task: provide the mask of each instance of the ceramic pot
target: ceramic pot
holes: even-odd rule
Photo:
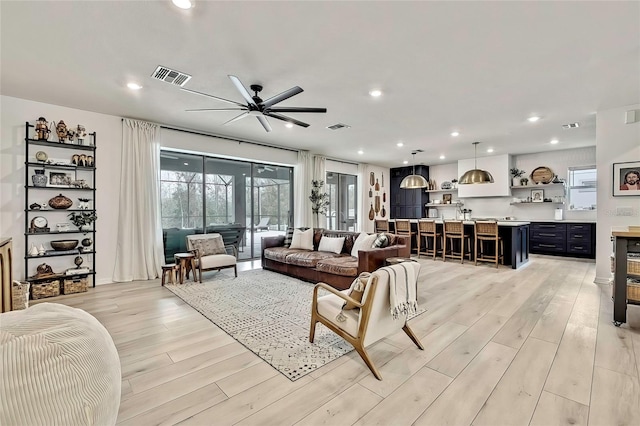
[[[59,195],[52,198],[48,201],[49,206],[55,209],[67,209],[72,206],[73,203],[72,200],[66,197],[61,194],[59,194]]]
[[[44,170],[35,170],[35,174],[32,177],[33,186],[38,187],[47,187],[48,177],[44,174]]]
[[[521,186],[520,177],[513,177],[512,180],[512,186]]]

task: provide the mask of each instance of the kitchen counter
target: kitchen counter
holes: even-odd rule
[[[537,220],[530,220],[530,222],[551,223],[592,223],[594,224],[598,222],[595,220],[550,220],[552,219],[546,220],[539,220],[535,219]]]
[[[508,220],[510,221],[502,220],[497,221],[498,226],[511,227],[516,227],[530,224],[530,221],[514,220]],[[441,219],[426,218],[423,220],[435,220],[435,224],[443,224],[444,221]],[[464,220],[462,224],[469,225],[474,225],[475,221],[473,220]],[[418,219],[410,219],[410,223],[418,224]],[[396,219],[389,219],[389,223],[394,223]]]

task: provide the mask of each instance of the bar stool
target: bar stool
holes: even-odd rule
[[[478,261],[482,261],[495,263],[497,269],[499,262],[504,264],[504,243],[498,232],[498,226],[496,221],[475,221],[475,265],[477,265]],[[484,244],[488,242],[493,242],[495,247],[493,254],[484,254]]]
[[[464,262],[464,256],[467,255],[469,260],[471,260],[471,235],[465,233],[464,228],[463,221],[459,220],[444,220],[444,235],[445,245],[443,248],[443,261],[446,261],[446,257],[456,259],[460,259],[462,264]],[[454,250],[454,241],[459,239],[460,251],[458,252]],[[464,247],[467,242],[467,253],[465,253]],[[450,242],[451,246],[451,250],[446,249]]]
[[[376,233],[387,232],[389,232],[389,224],[388,220],[375,220],[374,225],[374,229]]]
[[[441,233],[437,231],[435,220],[421,220],[418,221],[418,234],[417,238],[418,258],[422,254],[433,257],[434,261],[436,258],[437,252],[442,250],[442,235]],[[429,248],[429,240],[432,239],[432,249]],[[422,248],[422,241],[424,238],[424,251]],[[441,249],[438,251],[438,242],[440,245]]]
[[[412,238],[416,233],[411,231],[411,227],[409,219],[395,219],[395,234],[409,237],[409,244],[411,251],[413,251]]]

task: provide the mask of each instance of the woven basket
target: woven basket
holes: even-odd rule
[[[628,278],[627,281],[627,298],[628,300],[640,303],[640,280],[636,279]]]
[[[56,280],[47,281],[35,283],[31,283],[31,298],[34,300],[50,297],[52,297],[60,295],[60,280],[56,279]]]
[[[628,258],[627,261],[627,273],[629,274],[636,275],[640,275],[640,258],[634,258],[636,257],[632,258]],[[611,254],[610,258],[611,264],[611,272],[615,272],[615,256]]]
[[[28,282],[24,283],[17,281],[13,281],[12,290],[12,310],[22,310],[28,308],[29,293],[30,285]]]
[[[62,293],[66,295],[69,294],[85,292],[87,291],[87,287],[88,281],[87,277],[81,277],[83,278],[67,279],[63,279],[62,289]]]

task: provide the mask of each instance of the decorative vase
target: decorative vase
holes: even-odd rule
[[[82,225],[78,228],[82,231],[92,231],[93,229],[92,225],[90,224],[84,224],[86,225]]]
[[[44,170],[34,170],[35,174],[32,177],[33,186],[38,187],[47,187],[48,177],[44,174]]]
[[[28,252],[29,256],[37,256],[39,255],[38,248],[33,244],[31,244],[31,246]]]
[[[48,203],[51,208],[56,209],[67,209],[72,206],[73,203],[72,200],[67,197],[66,197],[61,194],[50,199]]]
[[[521,186],[520,178],[518,177],[513,177],[512,180],[512,186]]]

